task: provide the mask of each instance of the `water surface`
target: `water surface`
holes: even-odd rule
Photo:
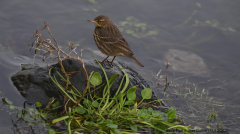
[[[31,44],[33,40],[31,39],[33,31],[38,27],[42,27],[45,20],[50,26],[51,31],[63,49],[67,51],[67,45],[69,41],[79,45],[78,50],[85,49],[83,53],[83,58],[93,60],[90,52],[93,52],[99,60],[104,59],[103,55],[97,48],[93,39],[93,35],[94,25],[86,20],[92,20],[99,15],[104,15],[109,16],[122,32],[129,44],[136,58],[146,67],[142,68],[133,61],[125,57],[117,57],[116,60],[121,61],[130,66],[142,75],[149,83],[157,94],[163,93],[165,75],[168,74],[168,81],[173,81],[167,90],[165,97],[173,101],[170,105],[178,109],[180,115],[185,121],[185,125],[191,124],[193,129],[196,126],[205,129],[211,125],[206,122],[208,113],[214,108],[218,113],[218,118],[221,122],[223,128],[231,129],[232,134],[239,130],[239,121],[235,120],[239,117],[239,91],[240,45],[240,2],[232,0],[228,1],[222,0],[195,1],[189,0],[174,1],[156,0],[108,1],[97,1],[91,0],[82,2],[78,1],[49,1],[45,0],[37,1],[24,0],[20,1],[14,0],[11,1],[3,0],[0,6],[0,58],[1,78],[0,85],[1,97],[6,97],[13,101],[15,106],[22,106],[24,99],[10,81],[10,76],[19,70],[22,63],[32,63],[34,51],[29,51],[27,44]],[[0,111],[1,118],[0,125],[1,127],[0,132],[13,133],[13,124],[11,121],[11,115],[4,109]],[[181,93],[185,94],[191,92],[205,94],[205,99],[198,96],[194,97],[189,94],[187,98],[181,97]],[[162,69],[158,77],[162,74],[164,79],[157,79],[155,75]],[[35,62],[42,64],[40,55]],[[42,37],[50,38],[45,31]],[[167,61],[170,61],[170,67],[166,70]],[[181,88],[175,88],[177,83]],[[176,92],[178,92],[178,97],[176,97]]]

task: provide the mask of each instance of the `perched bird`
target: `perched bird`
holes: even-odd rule
[[[124,56],[133,59],[136,63],[142,67],[145,67],[133,56],[134,54],[131,50],[127,42],[124,38],[119,30],[113,23],[108,16],[101,15],[92,20],[87,20],[94,23],[95,24],[94,37],[95,42],[100,51],[107,56],[101,63],[101,64],[105,65],[104,62],[106,61],[112,65],[113,61],[114,60],[116,56]],[[114,56],[114,57],[110,63],[107,59],[110,56]]]

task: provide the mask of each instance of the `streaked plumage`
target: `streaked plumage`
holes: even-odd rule
[[[112,63],[116,56],[124,56],[132,59],[139,65],[143,67],[143,65],[133,56],[134,54],[131,50],[127,42],[124,38],[119,30],[112,22],[109,17],[102,15],[101,15],[97,17],[92,21],[89,20],[89,21],[94,23],[95,25],[94,35],[94,39],[100,51],[106,55],[108,56],[100,63],[104,64],[104,63],[107,59],[110,56],[114,56],[113,60],[110,62],[112,66]]]

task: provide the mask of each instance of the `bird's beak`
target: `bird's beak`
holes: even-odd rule
[[[89,22],[93,22],[94,23],[96,27],[99,26],[100,26],[96,21],[92,20],[88,20]]]
[[[90,20],[87,21],[91,22],[96,23],[96,21]]]

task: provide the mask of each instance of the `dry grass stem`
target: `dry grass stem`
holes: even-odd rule
[[[39,51],[43,58],[41,59],[46,62],[48,67],[47,58],[49,58],[53,60],[58,59],[58,61],[61,67],[61,69],[65,76],[68,81],[67,80],[66,87],[67,87],[70,82],[69,80],[69,76],[66,72],[62,64],[62,61],[67,58],[76,60],[81,62],[83,67],[83,70],[85,74],[86,78],[86,88],[90,87],[89,86],[89,81],[88,83],[89,77],[87,71],[85,67],[84,62],[82,58],[82,53],[83,49],[81,49],[80,56],[81,54],[81,59],[76,51],[76,47],[74,47],[74,43],[72,42],[71,42],[67,45],[69,48],[70,52],[68,53],[64,52],[60,47],[58,44],[56,39],[52,34],[50,30],[49,26],[47,22],[44,22],[44,24],[43,28],[39,29],[39,26],[35,32],[33,32],[33,37],[31,38],[36,38],[34,42],[32,44],[28,44],[29,47],[30,45],[30,50],[33,49],[35,49],[35,53],[34,58],[35,60],[35,57],[37,53],[37,51]],[[42,30],[46,30],[51,37],[54,41],[54,43],[52,43],[50,39],[45,39],[43,38],[41,33],[39,32]],[[71,56],[69,55],[73,53],[76,54],[77,58]],[[56,53],[56,55],[53,54]],[[33,63],[34,61],[33,59]]]

